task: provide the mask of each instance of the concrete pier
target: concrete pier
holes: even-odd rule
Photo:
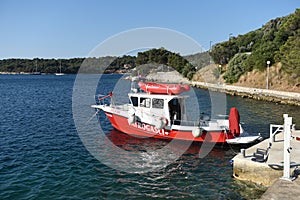
[[[260,199],[265,200],[282,200],[286,199],[293,200],[298,200],[300,196],[300,178],[295,179],[297,180],[291,181],[282,180],[280,179],[276,180],[274,184],[270,187],[268,189],[261,197]]]
[[[290,134],[295,138],[291,140],[290,159],[290,173],[295,179],[294,181],[284,180],[280,179],[283,175],[284,157],[284,132],[280,132],[274,136],[275,138],[266,156],[266,162],[259,162],[255,161],[255,157],[253,154],[257,152],[257,149],[262,150],[266,150],[269,146],[270,141],[271,140],[267,139],[249,148],[244,150],[244,154],[240,153],[233,158],[233,176],[240,180],[244,180],[249,181],[269,187],[265,194],[262,197],[262,199],[287,199],[285,198],[292,199],[299,198],[300,194],[300,177],[297,178],[300,173],[300,131],[294,131]]]

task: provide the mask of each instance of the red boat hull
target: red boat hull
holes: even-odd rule
[[[120,131],[130,135],[132,135],[144,138],[148,138],[150,137],[162,139],[166,139],[170,140],[173,139],[203,142],[222,143],[226,143],[226,139],[234,138],[232,134],[225,133],[224,131],[217,131],[205,132],[199,137],[194,137],[191,131],[170,130],[164,129],[159,130],[153,126],[145,123],[137,122],[133,124],[128,124],[128,119],[122,116],[116,114],[105,112],[106,115],[110,121],[113,127]]]

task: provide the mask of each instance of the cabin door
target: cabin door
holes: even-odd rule
[[[181,107],[178,99],[176,98],[173,99],[168,102],[170,118],[171,122],[171,124],[178,125],[180,125],[181,115]]]

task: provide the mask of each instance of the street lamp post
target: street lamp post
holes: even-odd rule
[[[223,65],[219,65],[219,71],[218,69],[219,73],[219,81],[218,79],[219,85],[220,85],[221,80],[220,82],[221,78],[222,66]]]
[[[267,64],[267,76],[266,85],[266,89],[269,89],[269,68],[270,62],[268,59]]]

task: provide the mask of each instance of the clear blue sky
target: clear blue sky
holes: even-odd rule
[[[107,38],[124,31],[136,28],[149,27],[159,27],[172,29],[183,33],[194,39],[206,49],[208,49],[211,41],[215,43],[227,40],[231,32],[234,35],[243,34],[260,27],[271,19],[287,15],[294,12],[296,8],[300,8],[300,0],[294,0],[174,0],[77,0],[0,0],[0,59],[7,58],[32,58],[36,57],[51,58],[61,58],[84,57],[95,47]]]

